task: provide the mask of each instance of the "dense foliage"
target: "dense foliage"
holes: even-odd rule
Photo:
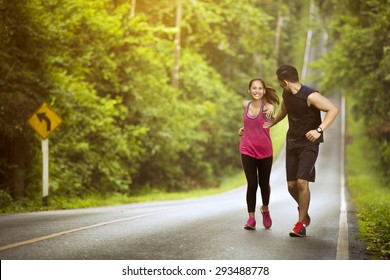
[[[374,145],[380,152],[381,168],[386,178],[390,178],[390,100],[388,96],[390,85],[390,6],[388,0],[345,0],[341,1],[325,0],[318,0],[323,16],[327,23],[328,30],[334,43],[328,55],[324,57],[320,65],[325,74],[323,81],[323,88],[342,90],[353,99],[355,104],[354,111],[355,117],[364,119],[367,131]]]
[[[181,45],[179,66],[180,70],[179,87],[172,87],[171,79],[174,63],[175,35],[180,30],[175,27],[177,1],[79,0],[34,0],[12,1],[0,0],[0,99],[0,195],[4,203],[13,198],[40,196],[41,182],[41,154],[40,139],[27,123],[27,119],[45,101],[62,118],[63,123],[50,137],[50,192],[66,195],[83,197],[87,193],[109,193],[113,192],[134,193],[152,188],[177,190],[216,185],[221,176],[239,167],[237,129],[241,124],[241,103],[246,94],[247,81],[268,72],[266,79],[274,79],[274,35],[278,6],[288,13],[290,8],[299,9],[301,1],[288,6],[280,1],[273,3],[269,1],[197,0],[182,0]],[[131,12],[131,3],[136,3],[135,14]]]

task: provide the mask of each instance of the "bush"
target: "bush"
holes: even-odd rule
[[[9,206],[11,204],[12,200],[11,196],[6,192],[0,189],[0,205],[3,207],[1,208]]]

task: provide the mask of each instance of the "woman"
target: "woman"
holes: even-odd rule
[[[240,129],[239,133],[242,137],[240,143],[240,151],[242,164],[247,180],[247,190],[246,195],[247,207],[249,218],[244,228],[250,230],[255,230],[256,226],[255,212],[257,187],[260,186],[262,201],[262,205],[260,209],[263,217],[263,225],[268,230],[272,225],[272,221],[269,211],[270,187],[269,182],[273,159],[273,151],[269,128],[263,128],[264,123],[268,122],[273,116],[275,103],[280,103],[275,89],[267,87],[265,83],[262,79],[254,79],[249,82],[248,92],[251,96],[251,100],[247,100],[243,102],[242,106],[244,110],[244,127]]]

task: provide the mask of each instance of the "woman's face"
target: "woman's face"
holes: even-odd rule
[[[253,81],[248,91],[251,96],[253,100],[260,100],[262,99],[264,95],[266,90],[264,87],[262,82],[257,80]]]

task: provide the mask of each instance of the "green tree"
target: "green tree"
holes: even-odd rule
[[[49,96],[50,85],[46,68],[46,61],[51,52],[50,39],[45,30],[38,20],[42,15],[42,11],[35,5],[37,1],[0,1],[1,22],[0,27],[0,58],[2,62],[0,69],[0,142],[0,152],[1,156],[0,165],[0,187],[17,198],[24,196],[26,192],[27,178],[34,176],[31,172],[34,154],[32,146],[33,138],[33,133],[27,126],[27,120],[29,116],[39,104]]]
[[[390,36],[390,24],[388,20],[390,16],[390,6],[387,0],[357,1],[319,1],[323,9],[334,11],[330,20],[330,33],[334,43],[328,55],[322,59],[320,66],[326,74],[323,80],[324,87],[331,89],[342,89],[345,94],[352,95],[356,101],[354,111],[357,118],[364,118],[369,135],[379,149],[384,173],[389,176],[390,164],[390,149],[388,144],[390,137],[390,101],[387,97],[387,90],[390,85]]]
[[[180,83],[178,88],[171,87],[171,74],[174,61],[176,1],[137,1],[136,13],[131,12],[131,0],[48,0],[31,0],[27,1],[0,1],[0,36],[1,78],[0,137],[0,190],[16,197],[38,197],[40,193],[41,152],[38,138],[26,124],[28,117],[43,102],[48,102],[64,122],[50,137],[50,185],[54,194],[81,196],[91,193],[129,192],[133,194],[148,188],[159,188],[167,190],[177,190],[216,185],[220,177],[235,168],[239,168],[237,128],[241,125],[241,100],[246,97],[247,82],[254,77],[269,74],[273,79],[275,11],[261,1],[203,0],[183,1],[183,17],[181,29]]]

